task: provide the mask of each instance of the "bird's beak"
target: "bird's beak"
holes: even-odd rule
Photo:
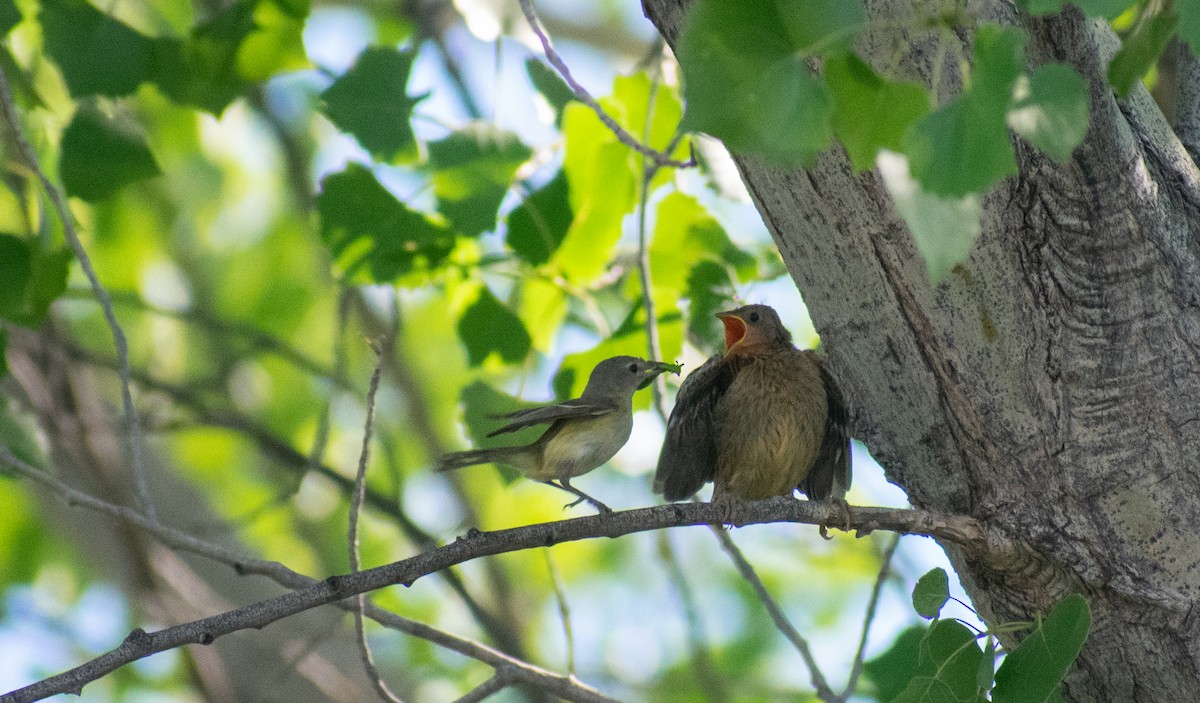
[[[672,372],[678,375],[681,372],[682,366],[678,364],[674,364],[665,362],[651,361],[645,372],[647,377],[639,384],[638,389],[643,389],[649,386],[658,375],[665,372]]]
[[[716,317],[720,319],[724,325],[726,353],[744,339],[748,329],[744,320],[732,312],[721,312],[716,314]]]

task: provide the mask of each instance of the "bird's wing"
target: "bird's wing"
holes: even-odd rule
[[[849,428],[849,418],[844,399],[837,384],[823,362],[817,359],[827,398],[827,416],[823,439],[816,461],[801,487],[808,499],[821,500],[832,496],[842,498],[850,487],[852,479]]]
[[[508,424],[489,433],[488,437],[516,431],[533,425],[551,423],[559,420],[576,417],[599,416],[618,411],[614,405],[600,400],[577,398],[565,402],[525,409],[499,416],[510,421]]]
[[[662,494],[668,500],[679,500],[693,495],[706,482],[713,480],[717,457],[714,420],[715,407],[732,382],[736,370],[719,355],[711,358],[686,378],[681,386],[668,422],[667,432],[658,462],[654,482],[654,490]]]

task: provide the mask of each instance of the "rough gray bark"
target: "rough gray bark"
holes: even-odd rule
[[[999,185],[984,200],[983,233],[969,258],[937,287],[931,287],[912,240],[875,173],[854,175],[840,147],[830,151],[810,170],[784,171],[739,158],[742,175],[814,318],[849,401],[858,414],[858,434],[916,506],[973,515],[1025,546],[1016,557],[1002,560],[944,545],[981,614],[991,623],[1025,619],[1071,592],[1083,592],[1094,611],[1093,632],[1064,690],[1070,701],[1192,701],[1200,687],[1200,616],[1192,611],[1200,588],[1200,538],[1188,527],[1200,520],[1200,363],[1200,216],[1200,172],[1145,90],[1118,102],[1107,86],[1104,73],[1115,39],[1107,28],[1070,8],[1060,16],[1031,20],[1004,2],[973,3],[977,15],[1027,28],[1031,65],[1060,60],[1074,65],[1091,84],[1092,127],[1070,163],[1061,166],[1015,140],[1020,173]],[[672,45],[676,39],[687,0],[643,0],[646,13]],[[917,37],[903,65],[911,75],[929,77],[930,46]],[[868,0],[871,17],[905,16],[919,10],[917,1]],[[860,39],[859,52],[874,60],[890,51],[892,39],[881,34]],[[1181,115],[1196,114],[1195,100],[1181,90]]]

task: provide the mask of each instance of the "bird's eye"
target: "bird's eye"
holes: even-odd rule
[[[629,371],[632,373],[636,373],[638,369],[636,363],[631,363],[629,367]]]
[[[758,312],[752,312],[749,316],[749,321],[753,323],[758,322],[760,317]]]

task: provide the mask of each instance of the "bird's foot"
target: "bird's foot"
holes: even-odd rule
[[[578,497],[576,500],[565,505],[563,509],[566,510],[586,501],[598,510],[602,514],[613,513],[612,509],[603,503],[587,494],[571,486],[568,481],[564,480],[557,482],[553,480],[548,480],[543,483],[545,483],[570,493]]]
[[[732,494],[724,492],[715,492],[710,503],[717,507],[718,523],[724,529],[729,529],[735,526],[738,509],[743,501]]]
[[[838,506],[841,512],[842,524],[837,528],[845,532],[850,532],[852,528],[852,518],[849,506],[847,502],[844,498],[836,496],[831,496],[828,501]],[[824,523],[819,525],[819,532],[822,538],[830,541],[833,537],[828,534],[828,525]]]

